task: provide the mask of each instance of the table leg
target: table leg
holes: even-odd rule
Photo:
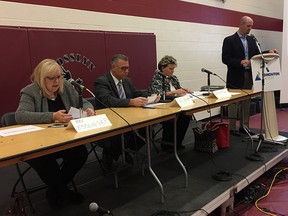
[[[161,203],[164,203],[164,191],[163,186],[159,179],[154,172],[151,165],[151,129],[152,131],[151,126],[147,126],[149,127],[146,127],[146,137],[147,149],[147,153],[148,167],[150,172],[158,184],[160,188],[161,198]]]
[[[177,118],[174,118],[174,154],[176,159],[182,168],[184,172],[185,178],[185,186],[187,189],[188,185],[188,176],[187,171],[185,167],[182,162],[178,156],[177,151]]]

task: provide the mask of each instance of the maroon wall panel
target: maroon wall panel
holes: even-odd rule
[[[20,91],[26,84],[30,83],[30,79],[29,75],[31,72],[27,31],[26,29],[16,28],[0,27],[0,33],[1,37],[0,44],[1,49],[0,68],[1,77],[0,82],[1,101],[0,116],[6,112],[14,111],[17,109],[20,96]]]
[[[147,89],[151,81],[153,75],[157,67],[156,58],[156,39],[154,34],[120,33],[107,33],[105,34],[106,42],[107,64],[109,64],[111,59],[114,54],[121,53],[127,55],[129,58],[129,64],[130,68],[129,73],[129,77],[132,78],[133,82],[137,88],[142,89]]]
[[[84,31],[57,29],[49,29],[27,28],[0,27],[0,31],[1,39],[0,43],[2,54],[0,60],[1,75],[0,84],[2,92],[1,97],[2,104],[6,104],[0,108],[0,115],[7,112],[16,110],[19,102],[19,93],[21,89],[31,82],[30,77],[33,70],[38,63],[45,58],[49,58],[57,60],[65,69],[71,73],[73,79],[81,78],[85,86],[93,92],[94,92],[93,82],[99,76],[109,71],[111,57],[119,52],[125,54],[129,57],[131,69],[129,75],[134,81],[135,85],[139,88],[147,88],[156,67],[156,43],[154,34],[130,33],[117,33],[98,31]],[[83,91],[83,97],[91,97],[88,91]]]
[[[37,29],[29,29],[29,35],[31,55],[31,62],[33,69],[43,58],[51,58],[57,60],[65,69],[70,71],[73,79],[79,78],[83,79],[83,84],[93,92],[93,81],[107,69],[104,38],[104,32],[85,31],[63,30]],[[82,93],[84,97],[91,97],[86,91]]]

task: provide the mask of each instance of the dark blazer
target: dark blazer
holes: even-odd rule
[[[242,88],[242,87],[244,83],[244,74],[245,70],[243,66],[241,64],[241,60],[245,59],[244,47],[241,41],[236,31],[236,33],[232,35],[225,38],[223,42],[222,51],[222,62],[227,65],[227,85],[226,83],[227,88]],[[247,36],[248,50],[249,59],[250,59],[255,55],[259,54],[259,51],[255,41],[251,36]],[[252,73],[251,69],[247,71],[251,74],[251,80],[252,78]]]
[[[20,92],[21,96],[20,100],[15,116],[16,120],[18,124],[37,124],[52,123],[53,112],[49,111],[48,103],[48,99],[45,97],[43,97],[37,84],[36,83],[32,83],[24,87]],[[64,92],[60,96],[65,107],[68,113],[71,106],[76,107],[74,108],[79,108],[79,95],[72,85],[65,80],[64,81]],[[91,108],[94,109],[92,104],[83,98],[83,109]]]
[[[146,91],[137,90],[133,84],[131,79],[129,78],[124,78],[122,81],[124,89],[126,95],[126,99],[120,99],[119,96],[117,88],[110,72],[108,72],[94,81],[94,90],[96,98],[96,107],[97,109],[101,108],[105,108],[106,106],[111,107],[128,107],[131,98],[141,97],[139,96],[145,97],[149,96],[148,92],[145,90]],[[97,99],[101,101],[103,103],[100,103]]]

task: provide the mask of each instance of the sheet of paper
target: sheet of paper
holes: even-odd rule
[[[235,92],[230,92],[231,95],[236,95],[241,93]]]
[[[36,126],[30,125],[26,125],[28,126],[23,126],[12,128],[1,130],[0,131],[0,136],[6,137],[7,136],[20,134],[30,132],[44,129],[44,128]]]
[[[193,91],[192,95],[199,96],[203,96],[203,93],[208,93],[208,91]]]
[[[71,114],[73,118],[73,119],[77,119],[81,118],[80,115],[80,110],[74,107],[71,107],[68,113],[69,114]],[[83,116],[81,117],[87,117],[87,112],[85,111],[83,111]]]
[[[156,101],[157,95],[155,94],[150,95],[152,96],[147,97],[148,101],[147,104],[149,104],[154,103],[155,99]]]
[[[166,103],[151,103],[153,104],[148,104],[142,107],[145,108],[155,108],[159,105],[164,104]]]

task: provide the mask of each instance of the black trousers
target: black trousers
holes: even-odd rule
[[[67,184],[71,181],[76,174],[82,167],[85,163],[87,159],[88,155],[86,147],[83,145],[72,148],[54,153],[37,158],[26,161],[37,173],[42,180],[48,187],[50,189],[56,191],[60,191],[67,188]],[[63,165],[60,167],[57,161],[61,157],[63,160]]]
[[[182,145],[187,129],[188,129],[191,118],[191,116],[185,115],[181,113],[178,116],[176,123],[177,142],[177,146],[178,146]],[[166,121],[162,123],[163,127],[162,137],[162,141],[167,142],[174,143],[174,120],[172,119],[173,120]]]

